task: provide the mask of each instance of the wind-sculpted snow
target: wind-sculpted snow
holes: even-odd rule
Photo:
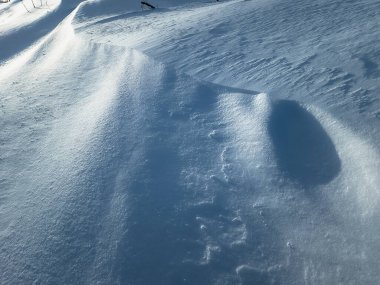
[[[380,252],[378,220],[380,212],[380,186],[377,109],[377,55],[369,44],[376,45],[376,30],[372,25],[379,16],[369,8],[376,8],[377,1],[342,2],[335,5],[322,1],[306,2],[305,8],[297,1],[234,1],[171,7],[175,2],[165,0],[157,11],[140,11],[136,1],[120,8],[122,0],[83,2],[70,13],[69,2],[62,2],[57,26],[44,37],[32,35],[20,49],[21,53],[7,59],[0,68],[0,284],[208,284],[378,284]],[[367,34],[357,40],[349,33],[334,46],[335,34],[329,27],[331,21],[342,28],[335,33],[351,31],[343,17],[329,19],[324,24],[319,17],[331,8],[353,15],[352,9],[368,16]],[[353,62],[343,57],[342,65],[332,56],[345,40],[352,44],[343,49]],[[295,21],[286,16],[290,10],[299,20],[312,15],[310,22],[294,25]],[[287,34],[295,50],[284,42]],[[362,27],[365,22],[357,18],[352,18]],[[302,48],[318,45],[312,52]],[[0,45],[8,38],[0,38]]]
[[[337,153],[334,145],[330,138],[318,121],[298,104],[296,102],[287,100],[280,100],[274,106],[269,125],[269,132],[272,139],[280,168],[295,180],[302,184],[309,186],[312,185],[325,184],[331,181],[340,171],[340,159]]]
[[[279,0],[269,1],[225,1],[217,4],[200,7],[179,8],[140,15],[123,15],[111,22],[100,23],[82,30],[82,36],[97,42],[111,41],[118,44],[139,49],[158,60],[174,66],[195,77],[221,84],[256,90],[261,90],[283,99],[289,98],[318,105],[332,113],[337,113],[357,131],[361,131],[363,120],[376,141],[380,139],[378,130],[379,116],[379,81],[377,67],[380,63],[379,58],[379,2],[371,0],[349,1],[331,1],[327,0],[309,1],[299,0],[295,1]]]

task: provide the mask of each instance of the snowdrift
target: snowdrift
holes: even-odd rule
[[[303,8],[292,1],[233,1],[226,3],[176,7],[152,12],[141,12],[138,2],[115,1],[86,1],[73,10],[60,10],[58,18],[70,12],[53,30],[0,66],[0,283],[11,284],[209,284],[377,284],[379,277],[379,228],[380,200],[379,149],[376,144],[378,127],[364,133],[378,122],[370,119],[378,103],[360,98],[360,109],[350,108],[350,98],[356,98],[350,84],[363,84],[369,99],[377,89],[376,72],[348,76],[342,68],[317,68],[314,57],[291,58],[266,57],[265,50],[288,50],[281,36],[264,32],[275,28],[261,18],[251,30],[252,13],[265,15],[273,3],[282,3],[277,11],[288,30],[284,9],[295,9],[295,15],[302,15]],[[277,78],[282,86],[263,92],[240,84],[269,86]],[[363,42],[370,42],[370,36],[354,41],[348,36],[353,44],[345,52],[359,51]],[[235,31],[255,35],[262,44],[254,47],[249,38],[239,37]],[[290,97],[285,94],[292,87],[305,91]],[[343,89],[353,95],[336,103]],[[327,2],[320,0],[313,10],[326,9]],[[356,121],[356,125],[347,119],[349,110]],[[326,53],[334,46],[325,39]],[[320,86],[322,91],[318,100],[313,95]],[[250,53],[261,56],[245,62]],[[376,58],[369,47],[367,58]],[[366,114],[365,118],[355,117],[359,111]],[[367,63],[366,71],[377,68]],[[316,58],[326,54],[318,51]],[[377,32],[369,27],[368,34]],[[302,72],[302,77],[293,76]]]

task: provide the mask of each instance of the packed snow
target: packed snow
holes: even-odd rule
[[[154,10],[136,0],[12,0],[0,5],[0,284],[66,284],[191,285],[342,284],[379,284],[380,277],[380,2],[376,0],[233,0],[217,1],[151,0]]]

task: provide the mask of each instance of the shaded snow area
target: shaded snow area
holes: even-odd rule
[[[106,0],[46,0],[30,2],[14,0],[0,5],[0,284],[65,284],[190,285],[349,284],[378,285],[380,278],[380,3],[376,0],[303,0],[201,1],[151,0],[157,9],[141,9],[140,1]]]

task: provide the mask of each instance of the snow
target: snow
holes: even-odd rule
[[[3,36],[15,30],[19,30],[19,29],[32,23],[45,16],[52,11],[60,4],[61,0],[50,0],[48,1],[39,1],[39,3],[31,1],[18,1],[3,3],[0,9],[0,35]]]
[[[380,211],[380,71],[379,35],[380,5],[377,0],[292,0],[212,1],[153,0],[156,10],[142,10],[139,1],[106,0],[98,1],[42,1],[42,7],[27,12],[20,0],[0,4],[0,284],[7,284],[302,284],[378,284],[380,263],[379,219]]]

